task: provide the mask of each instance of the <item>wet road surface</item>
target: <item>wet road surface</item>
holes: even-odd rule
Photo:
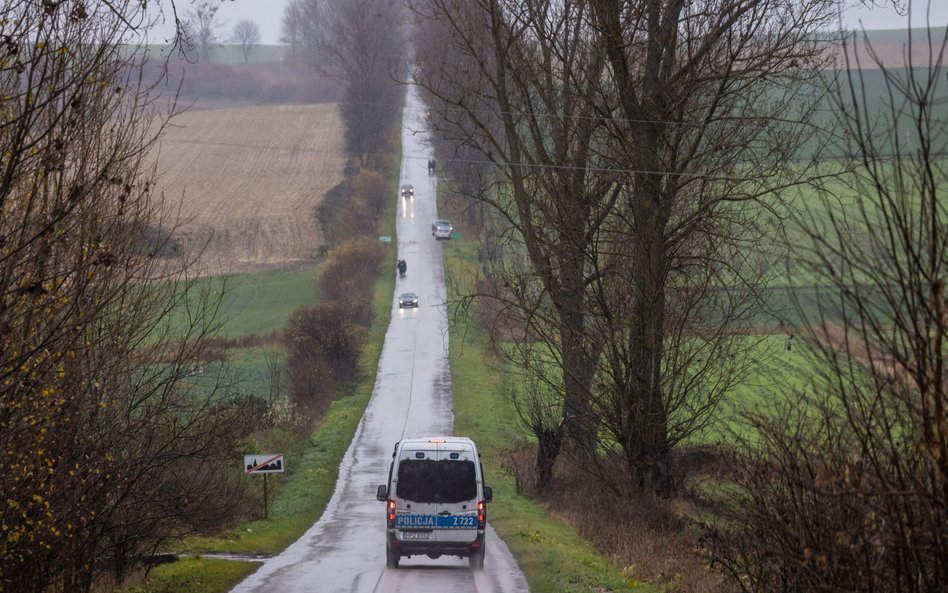
[[[410,86],[403,118],[403,155],[400,184],[414,184],[414,198],[397,197],[398,258],[407,261],[407,277],[399,278],[392,299],[392,319],[386,335],[373,395],[341,466],[336,489],[321,519],[283,553],[266,561],[259,570],[233,589],[233,593],[452,593],[528,593],[527,582],[504,544],[488,525],[484,570],[470,570],[466,559],[443,556],[435,560],[424,557],[403,558],[398,569],[385,568],[385,504],[374,499],[377,486],[385,482],[394,442],[405,437],[453,434],[453,420],[442,248],[450,248],[450,242],[438,242],[431,234],[431,221],[437,218],[435,177],[428,175],[427,164],[433,153],[425,126],[424,107]],[[419,308],[399,309],[397,298],[403,291],[419,294]],[[392,274],[396,274],[395,261],[391,261]]]

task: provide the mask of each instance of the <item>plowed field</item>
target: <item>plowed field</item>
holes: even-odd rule
[[[206,244],[200,267],[205,273],[234,273],[286,266],[312,259],[323,241],[314,215],[315,208],[324,198],[326,192],[342,180],[344,163],[343,127],[335,104],[239,107],[188,111],[174,118],[161,140],[158,160],[159,186],[169,206],[181,205],[181,216],[185,222],[178,237],[192,247]]]

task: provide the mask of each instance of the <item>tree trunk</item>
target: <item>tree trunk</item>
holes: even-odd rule
[[[559,453],[562,442],[562,426],[551,428],[534,427],[534,432],[538,438],[538,442],[535,471],[536,485],[538,492],[547,488],[552,481],[554,464]]]
[[[583,298],[585,292],[582,255],[574,251],[561,256],[564,261],[558,300],[554,297],[560,304],[560,334],[562,354],[564,387],[563,420],[565,427],[565,445],[582,459],[594,456],[597,451],[597,433],[598,423],[591,411],[590,402],[590,387],[595,368],[590,356],[588,340],[585,326],[586,320]]]
[[[662,370],[665,311],[665,282],[667,266],[664,238],[664,228],[667,218],[663,214],[660,188],[654,176],[642,175],[636,184],[643,190],[634,208],[638,230],[637,238],[632,242],[633,256],[637,270],[632,321],[633,326],[629,336],[630,368],[632,381],[625,405],[626,454],[634,473],[632,480],[638,487],[663,493],[670,489],[668,422],[666,404],[662,387]]]

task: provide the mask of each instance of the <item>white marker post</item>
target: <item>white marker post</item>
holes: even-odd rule
[[[256,455],[244,455],[244,471],[245,475],[260,474],[264,475],[264,494],[265,520],[268,520],[268,486],[267,475],[270,473],[284,473],[284,454],[258,454]]]

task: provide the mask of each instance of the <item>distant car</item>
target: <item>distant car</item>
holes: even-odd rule
[[[418,298],[417,294],[409,292],[407,293],[402,293],[399,297],[399,308],[418,308]]]
[[[453,229],[450,221],[443,219],[439,219],[432,222],[432,234],[437,240],[446,239],[450,239]]]
[[[407,184],[401,186],[401,196],[404,198],[413,198],[414,194],[414,190],[413,185]]]

